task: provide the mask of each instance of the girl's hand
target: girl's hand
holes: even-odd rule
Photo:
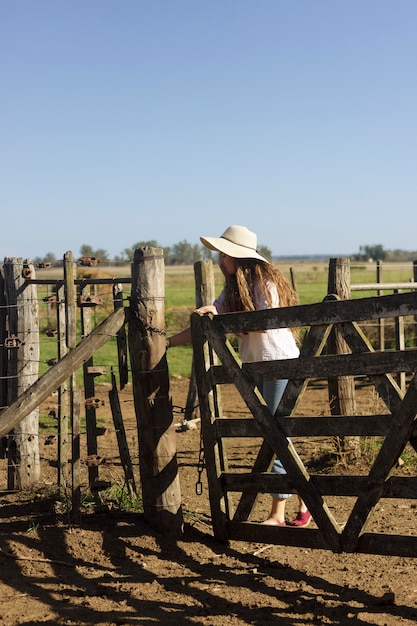
[[[205,305],[195,310],[195,312],[201,315],[208,314],[206,313],[211,313],[215,315],[217,314],[217,311],[214,305]]]

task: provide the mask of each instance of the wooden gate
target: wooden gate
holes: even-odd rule
[[[406,293],[344,301],[329,297],[321,303],[269,310],[203,316],[193,313],[191,320],[205,457],[214,535],[222,541],[239,540],[326,549],[336,552],[357,552],[417,556],[417,536],[370,532],[367,528],[368,519],[381,498],[417,499],[417,476],[394,476],[393,471],[407,443],[416,450],[417,381],[414,373],[417,369],[417,348],[376,352],[358,324],[365,321],[417,315],[417,292]],[[367,476],[309,474],[288,437],[314,437],[370,436],[382,438],[382,445]],[[356,376],[367,377],[387,407],[387,414],[300,417],[297,413],[297,404],[312,379],[336,379]],[[227,335],[280,327],[302,327],[308,329],[299,358],[242,365]],[[258,494],[297,491],[306,503],[318,527],[302,529],[270,526],[250,522]],[[227,459],[227,440],[232,437],[258,437],[262,443],[253,466],[243,473],[231,473]],[[221,384],[234,384],[251,412],[253,419],[223,417],[221,401]],[[270,412],[254,381],[290,379],[274,418]],[[325,496],[353,496],[356,500],[346,524],[338,525],[326,503]],[[343,336],[351,352],[337,355],[326,354],[328,335],[335,327]],[[412,375],[404,394],[393,377],[401,371]],[[269,473],[275,454],[279,457],[288,475]]]

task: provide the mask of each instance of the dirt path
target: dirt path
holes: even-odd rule
[[[153,533],[138,514],[119,514],[117,509],[86,515],[80,528],[70,528],[64,508],[50,496],[56,482],[56,469],[49,464],[56,456],[56,445],[41,444],[42,466],[42,483],[37,491],[25,494],[6,493],[6,460],[0,460],[1,493],[0,548],[0,624],[11,626],[24,624],[75,625],[173,624],[224,626],[259,625],[263,623],[300,626],[315,624],[414,625],[417,620],[416,559],[352,554],[335,555],[326,551],[237,542],[225,546],[213,540],[205,472],[202,476],[203,493],[196,495],[200,437],[197,429],[177,433],[178,458],[185,524],[184,536],[179,542],[172,542]],[[400,501],[393,504],[382,503],[373,522],[378,527],[417,534],[415,504]],[[100,452],[106,460],[100,468],[100,477],[118,484],[123,482],[118,453],[106,403],[98,417],[106,429],[100,441]],[[120,395],[131,451],[137,446],[131,397],[129,392]],[[330,443],[319,439],[307,447],[298,442],[301,455],[317,461]],[[243,463],[254,453],[250,440],[244,445],[230,445],[232,463]],[[189,381],[172,381],[173,404],[178,407],[184,407]],[[352,507],[352,498],[339,499],[328,503],[341,523]],[[242,411],[239,398],[230,393],[224,396],[225,412]],[[269,498],[260,498],[259,519],[268,511]],[[317,390],[307,402],[320,403],[325,399]],[[290,518],[296,504],[294,498],[287,508]],[[107,388],[98,390],[98,396],[107,399]],[[370,397],[363,400],[365,404],[374,400]]]

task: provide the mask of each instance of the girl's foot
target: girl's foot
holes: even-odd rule
[[[296,517],[291,523],[290,521],[290,526],[294,527],[303,528],[307,527],[310,523],[312,519],[312,517],[308,510],[304,512],[299,512]]]
[[[273,518],[269,518],[263,522],[263,525],[267,525],[283,527],[286,526],[286,522],[284,521],[279,521]]]

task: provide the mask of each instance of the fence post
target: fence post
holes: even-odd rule
[[[75,285],[76,275],[76,265],[71,251],[67,251],[64,256],[64,282],[65,304],[66,336],[66,343],[67,347],[70,352],[76,347],[77,341],[77,321],[76,298],[76,289]],[[72,509],[73,522],[77,523],[79,514],[78,508],[79,490],[79,464],[74,456],[74,449],[78,436],[77,429],[79,429],[79,414],[74,413],[74,407],[79,411],[79,394],[74,395],[76,391],[76,376],[74,371],[69,378],[70,402],[69,401],[71,429],[71,472],[70,477]],[[77,397],[77,401],[73,400]]]
[[[213,263],[211,259],[197,261],[194,265],[195,285],[195,296],[196,308],[213,303],[215,299],[215,283],[214,278]],[[193,355],[190,380],[185,409],[184,421],[191,420],[195,409],[198,394],[197,389],[195,370],[194,356]]]
[[[145,519],[153,529],[166,536],[177,537],[181,535],[183,523],[180,488],[177,465],[175,433],[166,352],[165,309],[165,278],[163,250],[159,248],[144,247],[135,250],[132,269],[131,308],[128,330],[129,351],[130,355],[133,392],[138,432],[140,472],[144,513]]]
[[[58,387],[58,412],[57,416],[58,424],[58,474],[57,478],[59,487],[68,487],[70,478],[69,473],[70,447],[69,436],[70,402],[68,387],[68,381],[66,380]],[[57,345],[58,361],[62,360],[68,352],[66,341],[65,302],[65,295],[64,284],[57,283],[56,291],[57,301],[56,316],[57,314],[57,326],[58,340]]]
[[[3,271],[0,267],[0,410],[3,410],[7,405],[7,352],[5,346],[5,342],[7,334],[6,327],[6,322],[7,318],[6,314],[7,308]],[[0,458],[5,458],[7,447],[7,440],[5,437],[0,439]]]
[[[379,349],[384,351],[385,347],[385,320],[386,319],[382,318],[378,320],[379,340]],[[376,268],[376,277],[377,283],[382,283],[382,261],[378,260]],[[383,295],[384,292],[382,290],[378,290],[376,295]]]
[[[356,415],[356,405],[354,379],[350,376],[340,376],[336,378],[329,378],[328,383],[330,409],[332,415]],[[334,294],[341,299],[350,299],[350,261],[346,258],[332,258],[329,263],[328,286],[328,294]],[[345,354],[351,351],[343,337],[343,332],[336,326],[334,326],[329,336],[327,346],[329,354]],[[361,454],[360,445],[360,437],[353,436],[349,437],[345,436],[340,438],[341,446],[341,450],[348,460],[352,460],[360,458]]]
[[[297,283],[296,278],[295,271],[293,267],[290,267],[289,273],[290,271],[290,281],[294,292],[298,293]]]
[[[129,377],[128,366],[127,343],[125,326],[123,326],[117,334],[118,364],[120,389],[123,389],[128,382]],[[123,307],[123,288],[122,284],[118,283],[113,285],[112,289],[113,297],[113,304],[114,310],[116,310]]]
[[[9,336],[7,337],[8,365],[7,404],[11,404],[29,387],[39,378],[39,310],[36,285],[27,282],[27,278],[35,278],[35,270],[31,261],[14,258],[7,258],[4,263],[4,273],[6,297],[8,308],[8,328]],[[26,489],[39,481],[40,475],[39,442],[39,408],[36,408],[14,427],[8,443],[8,489]]]
[[[96,408],[94,402],[85,403],[86,431],[87,437],[87,456],[97,455],[98,448],[97,439],[97,423]],[[89,372],[89,367],[93,367],[93,355],[83,364],[84,394],[84,401],[95,397],[95,388],[94,375]],[[80,306],[81,318],[81,329],[82,337],[86,337],[90,333],[92,328],[91,317],[91,308]],[[93,464],[88,466],[89,486],[91,488],[98,477],[98,466]],[[80,286],[80,296],[89,297],[91,291],[90,284]]]
[[[415,316],[414,319],[414,331],[413,335],[414,337],[414,341],[413,346],[417,346],[417,316]],[[417,260],[413,260],[413,281],[417,283]]]

